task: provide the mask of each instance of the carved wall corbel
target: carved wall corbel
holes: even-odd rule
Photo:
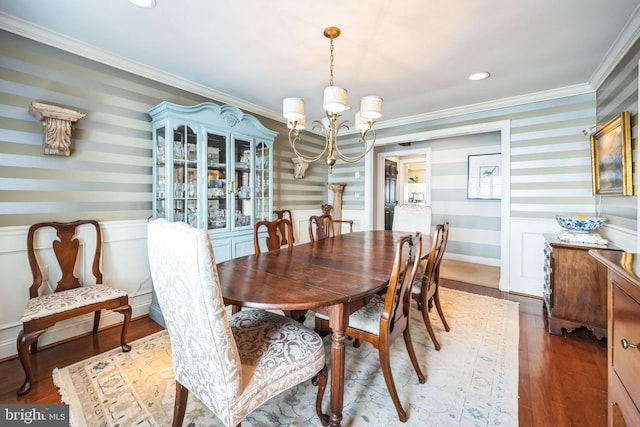
[[[35,102],[31,102],[29,109],[30,113],[42,121],[43,127],[43,151],[45,155],[52,155],[69,156],[71,152],[71,138],[74,123],[86,116],[86,114],[72,110],[52,105]]]
[[[294,179],[300,179],[304,178],[307,169],[309,165],[309,162],[303,159],[298,157],[291,158],[291,159],[294,165]]]

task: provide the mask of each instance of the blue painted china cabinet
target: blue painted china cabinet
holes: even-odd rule
[[[273,143],[277,133],[264,127],[256,118],[231,105],[219,105],[209,102],[191,106],[183,106],[163,101],[148,112],[152,119],[153,133],[153,217],[186,222],[194,227],[207,229],[211,237],[215,257],[217,262],[253,253],[253,228],[256,221],[272,218],[272,169]],[[154,295],[149,316],[164,324]]]

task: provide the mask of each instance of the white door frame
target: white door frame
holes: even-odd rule
[[[501,135],[502,187],[501,210],[501,252],[499,290],[509,292],[510,264],[510,157],[510,120],[497,121],[414,133],[387,137],[378,139],[374,145],[380,146],[403,142],[415,142],[457,136],[486,133],[498,131]],[[377,213],[378,221],[375,227],[371,227],[374,223],[374,209],[378,208],[375,203],[377,199],[372,191],[375,177],[373,176],[374,154],[372,149],[365,157],[365,220],[364,229],[380,229],[380,219],[384,214]],[[390,153],[383,153],[390,156]]]

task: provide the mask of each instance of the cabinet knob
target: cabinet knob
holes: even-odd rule
[[[623,338],[621,341],[621,346],[625,349],[633,348],[634,349],[638,348],[639,347],[635,344],[630,343],[625,339]]]

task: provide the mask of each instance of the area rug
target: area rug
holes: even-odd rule
[[[434,308],[431,316],[436,335],[442,346],[441,352],[435,351],[418,310],[413,310],[412,335],[418,358],[427,377],[426,384],[419,384],[401,338],[392,347],[392,371],[400,399],[409,416],[406,426],[518,426],[518,303],[441,288],[441,301],[451,332],[445,332]],[[169,339],[164,330],[132,343],[132,351],[124,354],[118,348],[66,367],[54,370],[53,377],[64,402],[70,405],[71,425],[92,427],[171,426],[175,388]],[[401,426],[388,393],[380,368],[377,350],[365,342],[356,349],[347,341],[346,350],[343,426]],[[271,399],[242,422],[242,426],[320,426],[314,407],[317,388],[308,381]],[[184,426],[223,426],[223,424],[199,401],[190,394]],[[324,408],[328,412],[329,386],[325,395]],[[325,337],[325,347],[329,356],[330,337]],[[313,323],[310,315],[306,322]]]

